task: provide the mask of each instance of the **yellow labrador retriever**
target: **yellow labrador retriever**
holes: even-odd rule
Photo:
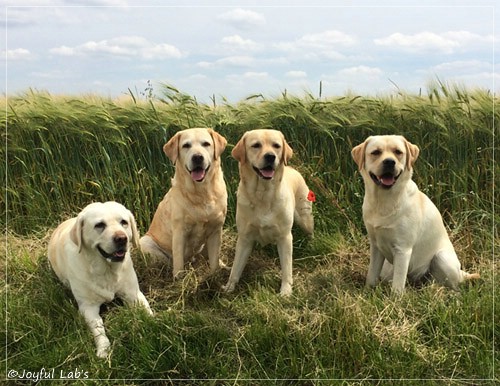
[[[459,283],[467,279],[480,277],[478,274],[469,274],[461,270],[461,266],[454,249],[450,241],[441,216],[437,208],[425,194],[421,192],[411,178],[414,164],[419,154],[419,148],[401,136],[390,135],[369,137],[361,144],[352,149],[352,155],[359,168],[364,181],[365,191],[363,206],[363,217],[370,241],[370,262],[366,282],[367,286],[372,287],[376,285],[379,279],[386,281],[392,280],[392,293],[403,293],[407,280],[416,281],[429,271],[436,280],[446,286],[457,289]]]
[[[239,161],[240,181],[237,193],[237,199],[236,222],[238,234],[235,257],[228,282],[222,289],[228,292],[232,292],[240,278],[249,256],[256,241],[264,245],[271,243],[277,244],[281,267],[281,287],[280,294],[284,296],[291,294],[292,290],[292,227],[294,220],[309,234],[313,233],[314,223],[312,213],[312,204],[308,199],[309,189],[300,173],[286,165],[293,152],[280,131],[263,129],[246,132],[233,149],[232,156]]]
[[[163,147],[164,152],[175,165],[175,172],[170,189],[159,204],[146,235],[141,238],[140,243],[142,251],[159,257],[173,260],[173,275],[174,279],[183,269],[185,261],[200,252],[206,246],[211,273],[215,272],[220,267],[219,258],[221,243],[222,230],[227,210],[227,191],[221,167],[220,157],[227,143],[225,138],[211,129],[203,128],[194,128],[177,132]]]
[[[106,357],[109,353],[110,343],[106,335],[102,319],[99,314],[101,304],[112,300],[117,296],[121,298],[129,305],[139,304],[152,314],[149,304],[139,287],[137,278],[130,255],[130,247],[137,244],[138,238],[136,223],[132,213],[119,203],[113,202],[93,203],[85,207],[76,218],[72,218],[59,225],[54,232],[49,242],[48,249],[48,258],[53,269],[60,280],[70,288],[78,304],[79,310],[83,316],[93,335],[97,349],[97,356]]]

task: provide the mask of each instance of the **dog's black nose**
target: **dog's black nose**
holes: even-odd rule
[[[118,233],[114,235],[113,239],[114,243],[118,246],[122,246],[126,244],[127,242],[127,237],[125,233]]]
[[[197,165],[201,165],[203,163],[204,159],[203,155],[199,154],[195,154],[192,156],[192,160],[193,164]]]
[[[395,160],[391,158],[386,158],[388,159],[384,159],[383,162],[384,167],[389,168],[394,167],[396,163],[396,161]]]
[[[275,154],[271,153],[266,153],[264,156],[264,160],[265,160],[267,164],[273,164],[275,162],[276,156]]]

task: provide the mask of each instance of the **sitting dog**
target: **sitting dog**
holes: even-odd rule
[[[183,270],[186,260],[201,252],[205,246],[208,254],[210,269],[213,274],[222,265],[219,261],[221,244],[222,230],[227,210],[227,193],[220,162],[220,157],[227,143],[225,138],[211,129],[201,128],[194,128],[177,132],[163,147],[164,152],[175,165],[175,172],[172,182],[172,186],[158,206],[146,235],[141,238],[140,243],[142,251],[159,257],[173,260],[173,275],[174,279]]]
[[[352,149],[352,155],[364,180],[365,190],[363,206],[363,217],[370,241],[370,262],[366,282],[369,287],[375,286],[380,278],[384,281],[392,281],[392,291],[397,294],[404,292],[407,277],[412,281],[416,281],[429,271],[436,280],[446,286],[456,289],[459,283],[467,279],[478,278],[479,274],[470,274],[461,270],[461,266],[437,208],[425,194],[420,191],[412,179],[413,166],[419,154],[419,148],[400,136],[371,136],[361,144]]]
[[[271,243],[277,244],[281,267],[281,287],[280,294],[284,296],[290,295],[292,291],[292,235],[291,231],[294,221],[298,223],[305,232],[312,235],[314,226],[311,203],[308,199],[309,190],[301,174],[286,164],[294,153],[280,131],[263,129],[246,132],[233,149],[232,156],[239,161],[240,182],[237,193],[236,223],[238,232],[238,236],[234,261],[228,282],[223,288],[227,293],[233,291],[236,284],[239,280],[256,241],[264,245]]]
[[[152,314],[149,304],[139,287],[137,278],[130,255],[130,247],[137,244],[138,238],[137,226],[132,213],[119,203],[113,202],[93,203],[85,207],[76,218],[72,218],[59,225],[54,232],[49,242],[48,253],[49,262],[59,279],[70,288],[78,304],[79,310],[83,316],[93,335],[97,349],[97,356],[103,358],[109,354],[110,343],[106,335],[102,319],[99,314],[101,305],[106,302],[110,302],[117,296],[121,298],[128,304],[133,305],[138,304],[144,307],[148,313]]]

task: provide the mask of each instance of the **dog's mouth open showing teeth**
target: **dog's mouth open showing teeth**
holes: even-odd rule
[[[274,177],[275,171],[273,167],[271,166],[266,166],[265,168],[259,169],[255,167],[253,167],[258,176],[265,179],[271,179]]]
[[[400,175],[396,176],[392,173],[385,173],[380,176],[376,176],[376,175],[370,172],[370,175],[375,184],[382,187],[386,189],[390,189],[396,182],[398,180],[399,176]]]
[[[200,182],[202,182],[204,179],[209,168],[205,169],[204,169],[201,167],[197,167],[190,171],[190,174],[193,181]]]
[[[126,249],[119,249],[112,253],[108,253],[98,245],[97,248],[98,250],[104,258],[112,262],[121,262],[124,260],[126,253]]]

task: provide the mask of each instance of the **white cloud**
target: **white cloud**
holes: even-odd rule
[[[318,62],[326,60],[338,61],[348,59],[349,56],[338,51],[344,49],[349,49],[358,43],[355,37],[336,30],[327,30],[319,33],[307,34],[294,41],[283,42],[279,42],[272,45],[274,49],[283,52],[294,60]]]
[[[476,71],[489,70],[493,71],[493,65],[489,63],[476,60],[469,60],[465,61],[459,61],[447,62],[436,65],[430,68],[431,71],[438,72],[453,72]]]
[[[230,56],[217,60],[216,63],[223,66],[248,67],[251,66],[255,63],[255,59],[253,57],[249,56]]]
[[[72,56],[76,55],[76,49],[69,47],[63,45],[59,47],[50,49],[49,51],[50,53],[62,56]]]
[[[305,71],[301,71],[296,70],[292,71],[289,71],[285,73],[285,77],[290,78],[305,78],[307,77],[307,73]]]
[[[488,44],[494,42],[494,38],[493,35],[488,35],[484,36],[477,34],[472,33],[468,31],[450,31],[443,34],[446,38],[459,42],[460,46],[468,46],[474,44],[480,44],[484,43]]]
[[[108,56],[138,58],[147,60],[160,59],[166,59],[170,58],[179,59],[186,55],[174,46],[164,43],[160,44],[152,43],[140,36],[123,36],[107,40],[95,41],[90,41],[78,46],[72,47],[62,46],[50,49],[50,53],[63,56]]]
[[[323,74],[320,77],[322,84],[324,93],[329,94],[336,94],[338,95],[347,92],[372,92],[375,90],[380,91],[386,89],[389,84],[390,84],[384,76],[384,71],[377,67],[370,67],[361,65],[359,66],[347,67],[333,73]]]
[[[253,72],[249,71],[251,72],[245,72],[243,75],[244,78],[249,79],[265,79],[269,77],[269,74],[266,72]]]
[[[334,52],[333,48],[337,49],[340,47],[348,47],[356,44],[356,39],[352,36],[346,34],[342,32],[333,30],[328,30],[323,32],[314,34],[307,34],[294,41],[288,42],[282,42],[274,44],[274,47],[285,52],[294,53],[301,51],[312,51],[317,55],[324,52]]]
[[[222,14],[218,16],[218,19],[224,22],[243,29],[259,26],[265,24],[265,19],[263,15],[253,11],[244,9],[238,8]]]
[[[212,67],[214,66],[214,62],[202,61],[200,63],[199,61],[196,65],[201,68],[207,68],[207,69]]]
[[[145,59],[162,59],[173,58],[178,59],[184,56],[184,55],[179,49],[174,46],[167,44],[160,44],[144,48],[142,54]]]
[[[31,87],[52,90],[108,92],[105,88],[91,85],[94,80],[107,80],[114,83],[112,93],[121,93],[137,79],[151,79],[154,83],[165,81],[198,96],[219,93],[234,98],[253,92],[267,93],[278,89],[316,89],[321,79],[324,93],[341,93],[346,89],[374,92],[395,88],[388,78],[402,87],[417,91],[437,75],[441,80],[467,78],[467,84],[486,85],[498,93],[500,71],[492,65],[494,24],[490,9],[482,7],[449,7],[413,8],[395,6],[389,13],[385,8],[360,7],[337,9],[333,7],[295,7],[289,4],[283,7],[241,5],[236,2],[229,6],[193,7],[67,7],[78,0],[52,0],[49,7],[18,6],[19,0],[4,0],[13,5],[4,12],[8,19],[8,51],[1,54],[10,60],[8,68],[9,88],[11,92]],[[131,0],[89,0],[94,5],[125,4]],[[120,57],[120,71],[109,74],[109,66],[115,66]],[[165,22],[165,17],[183,21],[181,26]],[[57,81],[64,76],[75,78],[75,82]],[[31,5],[50,0],[25,0]],[[60,69],[68,69],[75,74],[56,73]],[[370,25],[376,18],[377,26]],[[486,83],[496,79],[497,84]]]
[[[270,82],[273,80],[270,75],[266,72],[257,72],[249,71],[242,74],[231,74],[226,76],[225,78],[230,84],[244,86],[249,90],[256,87],[254,86],[262,82]]]
[[[338,71],[338,75],[347,76],[356,76],[373,77],[377,77],[381,75],[383,73],[382,70],[376,67],[370,67],[362,65],[358,66],[343,69]]]
[[[201,69],[237,68],[260,69],[270,66],[276,67],[277,66],[289,65],[289,59],[282,57],[257,57],[246,55],[234,55],[221,58],[214,61],[202,61],[195,64]]]
[[[31,75],[36,78],[48,80],[52,81],[55,80],[73,79],[78,76],[70,70],[52,70],[50,71],[42,72],[38,71],[32,72]]]
[[[483,36],[465,31],[451,31],[439,34],[431,32],[425,31],[412,35],[406,35],[398,32],[384,38],[374,39],[375,44],[381,46],[386,46],[396,48],[400,48],[408,52],[417,53],[439,51],[446,54],[451,54],[466,49],[467,47],[471,48],[475,45],[484,43],[488,44],[494,41],[493,36],[489,35]]]
[[[494,65],[487,62],[476,60],[460,60],[456,61],[446,62],[424,69],[419,69],[416,73],[427,78],[433,78],[438,77],[452,83],[463,84],[466,86],[488,88],[486,89],[495,90],[494,83],[500,79],[500,75],[498,71],[495,71]]]
[[[250,67],[254,65],[256,61],[254,57],[242,55],[240,56],[235,56],[230,56],[219,59],[213,62],[203,61],[197,63],[197,66],[203,68],[227,67]]]
[[[23,48],[19,48],[10,50],[4,51],[2,51],[2,57],[7,59],[8,60],[29,60],[33,58],[33,54],[28,50]]]
[[[251,39],[245,39],[238,35],[233,35],[222,38],[221,42],[225,49],[229,49],[235,51],[255,51],[259,49],[259,45]]]
[[[332,47],[345,46],[351,46],[355,44],[357,40],[353,37],[340,31],[332,30],[328,30],[323,32],[314,34],[307,34],[300,38],[297,42],[298,46],[307,47],[322,49],[328,49]]]

